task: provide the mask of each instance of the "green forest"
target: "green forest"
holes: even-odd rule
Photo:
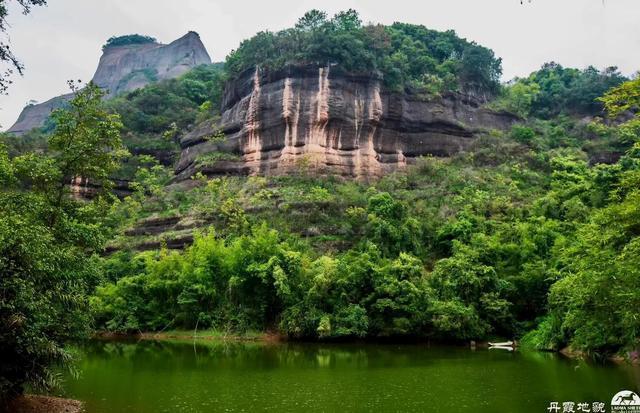
[[[418,25],[395,23],[389,26],[368,24],[364,26],[357,12],[350,9],[329,18],[326,13],[316,10],[309,11],[299,20],[295,27],[277,32],[261,32],[249,39],[242,42],[238,48],[230,53],[225,62],[226,71],[232,76],[257,66],[273,70],[289,64],[310,63],[324,65],[336,65],[338,69],[353,73],[377,71],[383,74],[386,87],[395,90],[411,88],[430,93],[436,93],[448,90],[459,90],[480,95],[491,95],[498,92],[502,61],[489,49],[459,37],[452,31],[440,32]]]
[[[388,26],[364,24],[351,9],[331,17],[320,11],[307,12],[290,30],[258,33],[229,54],[225,62],[199,67],[178,78],[162,81],[106,101],[98,86],[70,83],[75,96],[67,107],[55,111],[45,126],[19,138],[3,134],[0,143],[0,334],[0,396],[18,393],[26,386],[46,389],[57,383],[57,367],[74,365],[65,344],[99,333],[135,334],[173,330],[210,330],[239,335],[266,332],[294,340],[424,340],[453,343],[514,337],[530,348],[547,351],[570,350],[588,357],[602,358],[638,349],[640,340],[640,79],[625,78],[616,68],[568,68],[551,61],[527,77],[500,84],[501,60],[489,49],[457,36],[453,31],[440,32],[399,22]],[[282,176],[193,176],[191,189],[170,185],[180,136],[195,125],[218,119],[225,82],[257,66],[273,71],[291,64],[330,64],[348,73],[379,72],[390,91],[417,91],[431,98],[453,91],[481,96],[486,108],[515,114],[519,120],[509,132],[492,131],[478,138],[470,149],[448,158],[423,157],[406,170],[368,181],[317,175],[303,163],[295,173]],[[206,222],[185,249],[169,249],[166,244],[183,233],[135,234],[135,227],[150,220],[164,218],[190,223]],[[88,200],[71,196],[68,182],[79,176],[101,185],[98,195]],[[131,180],[129,196],[117,198],[112,189],[114,178]],[[108,45],[147,42],[152,38],[135,35],[109,39]]]
[[[136,34],[131,35],[115,36],[110,37],[107,41],[103,46],[103,50],[110,47],[141,44],[152,43],[156,42],[156,39],[152,37]]]

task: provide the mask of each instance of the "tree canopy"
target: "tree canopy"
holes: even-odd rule
[[[88,333],[91,322],[87,311],[88,295],[96,283],[100,271],[95,253],[101,250],[108,231],[104,218],[107,214],[111,195],[107,192],[90,202],[74,200],[70,195],[68,184],[74,177],[86,177],[108,186],[108,177],[116,169],[123,154],[119,134],[120,124],[117,115],[108,114],[102,107],[102,92],[93,84],[80,90],[74,89],[75,96],[71,101],[70,109],[55,111],[56,127],[50,138],[50,152],[46,154],[27,153],[9,159],[4,147],[0,146],[0,289],[0,352],[3,360],[0,369],[0,407],[8,397],[16,396],[26,384],[39,389],[47,389],[57,383],[54,365],[67,365],[70,355],[65,346],[70,339],[82,337]]]
[[[313,10],[306,13],[294,27],[277,32],[261,32],[244,42],[227,56],[226,67],[232,77],[245,70],[256,66],[271,69],[277,69],[289,64],[335,65],[339,68],[349,72],[365,72],[378,71],[383,74],[386,86],[395,90],[402,90],[406,87],[418,88],[436,93],[447,90],[461,90],[482,96],[497,93],[501,71],[501,59],[495,57],[493,51],[477,44],[460,38],[452,31],[440,32],[418,25],[395,23],[389,26],[369,24],[363,25],[356,11],[351,9],[338,13],[330,18],[323,11]]]
[[[131,35],[114,36],[109,38],[103,46],[103,50],[109,47],[128,45],[140,44],[151,43],[155,43],[156,39],[153,37],[137,34],[129,34]]]
[[[610,89],[623,83],[627,78],[620,73],[617,67],[608,67],[600,71],[591,65],[585,69],[566,68],[554,61],[543,65],[539,70],[532,73],[526,78],[516,79],[504,89],[503,100],[504,108],[524,116],[533,116],[548,119],[562,114],[577,115],[605,116],[604,107],[598,98]]]

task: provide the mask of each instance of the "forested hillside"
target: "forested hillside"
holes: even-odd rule
[[[380,70],[389,87],[431,89],[431,93],[475,90],[496,95],[486,106],[518,114],[522,120],[507,133],[495,131],[478,139],[470,150],[450,158],[425,157],[407,170],[376,180],[346,181],[338,177],[317,177],[311,167],[300,164],[296,174],[277,177],[195,177],[192,183],[163,186],[172,175],[159,167],[138,171],[138,191],[116,208],[117,221],[127,223],[109,246],[114,253],[104,259],[106,280],[90,301],[99,327],[124,332],[196,327],[240,331],[276,331],[293,338],[419,337],[458,341],[499,336],[518,337],[539,348],[557,350],[571,344],[576,349],[605,354],[636,345],[630,303],[637,295],[606,299],[604,308],[591,304],[606,274],[594,273],[596,264],[613,272],[633,234],[616,227],[621,243],[597,243],[601,256],[589,255],[585,245],[594,234],[603,234],[602,214],[618,214],[633,189],[627,185],[637,165],[634,149],[636,119],[631,115],[634,104],[619,108],[616,104],[629,101],[638,82],[630,82],[614,68],[577,70],[550,62],[529,76],[499,87],[500,62],[489,50],[454,35],[411,25],[363,26],[354,12],[341,13],[328,20],[323,13],[309,12],[294,28],[275,33],[261,33],[241,44],[227,59],[224,77],[232,77],[256,65],[277,69],[285,64],[331,62],[346,71]],[[466,54],[487,57],[471,66],[487,75],[486,82],[467,76]],[[610,280],[622,289],[633,291],[635,274]],[[615,315],[619,321],[598,324],[597,318]],[[206,99],[216,108],[216,95],[203,96],[196,104]],[[390,64],[392,57],[407,65]],[[367,58],[349,60],[360,53]],[[187,245],[183,252],[170,249]]]
[[[56,377],[47,366],[69,360],[63,344],[94,332],[134,333],[197,328],[239,333],[270,331],[291,339],[412,339],[463,342],[501,337],[522,339],[524,344],[543,350],[571,349],[598,356],[619,354],[639,348],[640,268],[640,79],[629,80],[612,67],[576,69],[549,62],[531,75],[500,85],[501,62],[491,50],[456,35],[410,24],[364,25],[352,10],[329,17],[318,11],[309,12],[290,30],[262,32],[240,44],[223,64],[199,66],[179,78],[162,81],[105,101],[97,87],[74,88],[75,97],[67,108],[55,111],[45,127],[20,137],[3,136],[0,145],[0,265],[2,287],[2,349],[14,362],[1,364],[0,392],[5,394],[29,383],[45,387]],[[378,178],[351,180],[329,174],[318,176],[310,165],[300,161],[294,173],[271,176],[196,176],[179,183],[172,178],[179,138],[200,125],[218,121],[225,82],[256,66],[275,69],[293,64],[326,64],[348,73],[380,72],[388,89],[416,93],[427,99],[449,92],[473,95],[489,110],[513,113],[519,120],[509,131],[484,130],[467,149],[449,157],[424,156],[406,168]],[[103,189],[91,200],[72,195],[68,183],[79,176],[91,180]],[[113,178],[130,180],[130,195],[119,199],[110,192]],[[223,132],[208,139],[224,142]]]

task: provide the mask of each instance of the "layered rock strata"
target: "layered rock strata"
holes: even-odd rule
[[[381,74],[356,75],[341,73],[334,67],[290,66],[278,71],[250,70],[228,83],[224,95],[219,122],[200,125],[181,139],[182,153],[176,168],[177,179],[185,179],[199,171],[207,175],[226,174],[278,174],[309,167],[317,172],[357,178],[382,175],[391,171],[401,169],[422,155],[450,156],[463,150],[480,134],[493,129],[507,130],[518,119],[511,115],[482,108],[479,102],[467,96],[452,93],[439,97],[426,98],[416,93],[398,93],[385,90]],[[212,139],[217,129],[224,133],[225,139]]]

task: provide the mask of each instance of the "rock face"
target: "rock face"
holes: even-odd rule
[[[66,102],[73,98],[73,94],[70,93],[52,98],[42,103],[29,105],[24,108],[23,109],[14,125],[6,131],[17,135],[21,135],[34,128],[43,126],[46,120],[53,110],[57,109],[64,106]]]
[[[159,80],[173,78],[178,76],[198,65],[212,63],[209,56],[197,33],[189,32],[184,36],[166,45],[153,42],[149,43],[105,47],[92,81],[107,91],[107,97],[111,97],[124,92],[133,90]],[[42,126],[50,114],[52,110],[61,107],[71,98],[73,94],[67,94],[52,99],[42,103],[25,107],[16,122],[8,131],[15,134],[22,134],[36,127]]]
[[[93,82],[102,88],[106,89],[111,96],[142,87],[154,81],[176,77],[196,66],[211,63],[209,56],[197,33],[193,31],[167,45],[155,43],[109,47],[105,49],[93,78]]]
[[[465,149],[478,134],[493,129],[505,130],[519,119],[510,114],[494,112],[480,107],[479,102],[467,96],[455,94],[429,99],[410,93],[395,93],[384,90],[381,76],[377,74],[358,76],[338,72],[335,67],[291,66],[274,72],[256,70],[246,72],[227,85],[223,99],[221,121],[217,124],[203,124],[181,139],[182,153],[176,168],[177,179],[185,179],[199,171],[207,175],[226,174],[279,174],[301,167],[312,168],[318,172],[356,178],[381,175],[404,167],[421,155],[449,156]],[[222,130],[227,137],[223,140],[210,138],[216,129]]]

